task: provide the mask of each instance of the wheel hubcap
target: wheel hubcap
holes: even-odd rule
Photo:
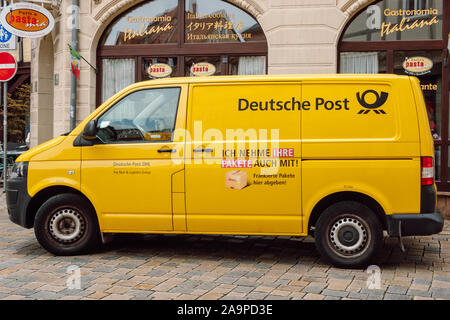
[[[82,216],[76,210],[67,208],[56,211],[52,216],[50,220],[49,227],[50,233],[55,240],[62,243],[72,243],[80,239],[83,235],[85,231],[85,222]]]
[[[334,250],[338,253],[345,256],[353,256],[360,253],[365,250],[367,244],[368,236],[368,232],[366,226],[360,221],[356,218],[352,217],[344,217],[337,220],[332,226],[330,230],[330,240]]]

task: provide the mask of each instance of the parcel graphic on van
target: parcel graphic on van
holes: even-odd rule
[[[401,240],[404,236],[437,234],[443,230],[443,217],[436,208],[436,189],[434,179],[434,149],[424,101],[418,80],[414,77],[389,75],[287,75],[283,76],[242,76],[202,78],[173,78],[136,83],[117,93],[98,108],[70,133],[58,137],[26,152],[17,159],[7,186],[7,202],[10,220],[26,228],[34,228],[36,238],[45,249],[56,255],[72,255],[87,252],[115,233],[164,233],[313,236],[320,254],[337,267],[361,267],[370,263],[382,245],[384,232]]]

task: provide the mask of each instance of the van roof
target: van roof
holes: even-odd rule
[[[254,81],[266,81],[289,80],[293,81],[312,80],[342,80],[346,79],[357,80],[367,80],[371,79],[376,80],[382,80],[407,79],[411,77],[391,74],[285,74],[283,75],[264,75],[242,76],[224,76],[202,77],[178,77],[150,80],[140,82],[140,84],[149,84],[156,85],[188,83],[208,83],[231,82]]]

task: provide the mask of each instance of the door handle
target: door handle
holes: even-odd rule
[[[158,153],[175,153],[176,151],[176,149],[160,149],[159,148]]]
[[[194,149],[193,152],[201,152],[206,153],[204,152],[211,153],[213,152],[213,149],[209,148],[200,148],[198,149]]]

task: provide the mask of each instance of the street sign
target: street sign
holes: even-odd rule
[[[17,71],[17,64],[15,58],[10,53],[6,52],[0,52],[0,82],[6,82],[13,78],[15,75]]]
[[[6,175],[7,165],[7,109],[8,81],[14,77],[17,71],[17,63],[13,55],[7,52],[0,52],[0,82],[3,82],[3,185],[5,190],[7,173]]]
[[[16,48],[16,36],[12,34],[8,31],[0,24],[0,50],[15,50]]]

